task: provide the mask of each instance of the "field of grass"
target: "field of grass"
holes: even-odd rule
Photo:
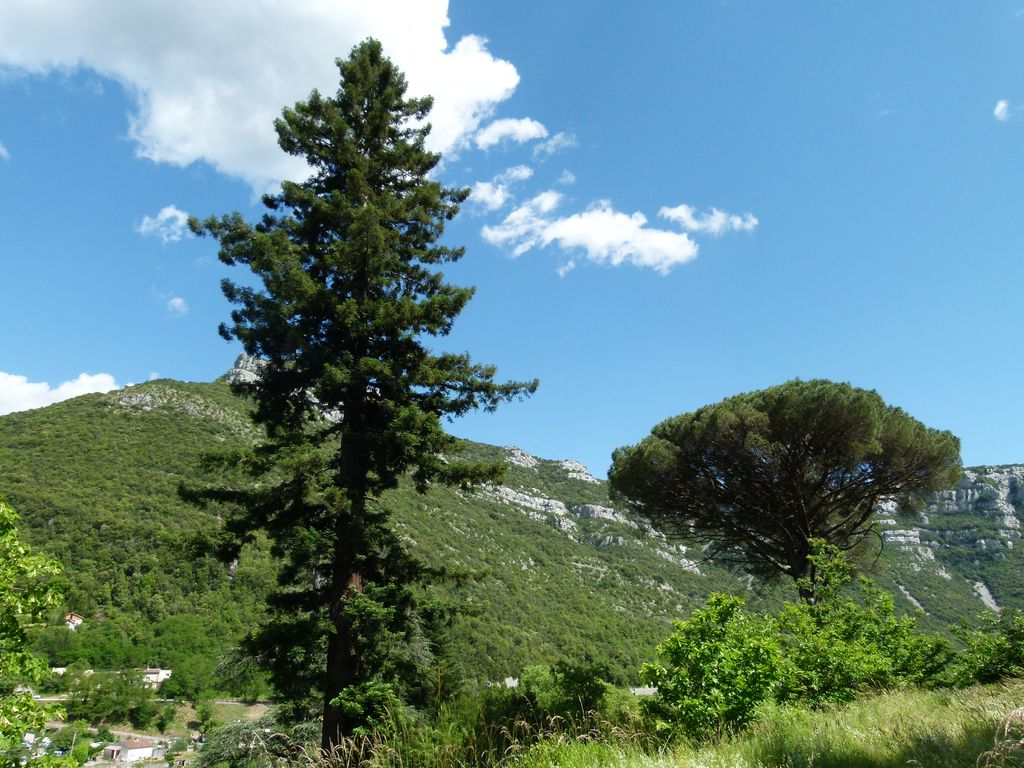
[[[979,764],[979,756],[992,749],[995,732],[1001,720],[1024,705],[1024,681],[1019,680],[992,686],[977,687],[956,691],[901,691],[868,698],[840,708],[816,711],[779,707],[767,708],[753,725],[744,732],[715,746],[705,747],[681,746],[657,755],[646,754],[637,747],[615,745],[602,741],[588,743],[553,739],[535,745],[513,763],[518,768],[811,768],[894,768],[907,765],[923,768],[951,768],[963,766],[1024,766],[1021,726],[1011,724],[1011,736],[1018,742],[1018,751]]]

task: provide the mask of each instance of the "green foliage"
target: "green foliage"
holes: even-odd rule
[[[616,449],[608,478],[613,493],[628,500],[671,534],[707,542],[718,557],[738,559],[749,572],[767,579],[784,575],[796,580],[816,577],[810,561],[812,538],[822,538],[844,550],[853,549],[870,534],[873,513],[881,500],[892,497],[903,498],[948,487],[960,476],[959,440],[949,433],[930,429],[894,406],[887,406],[876,392],[824,380],[792,381],[764,390],[742,394],[659,423],[639,445]]]
[[[1024,613],[1019,610],[1009,610],[998,616],[985,615],[974,625],[961,625],[958,633],[965,647],[958,655],[952,676],[956,683],[963,685],[994,682],[1005,678],[1024,676]]]
[[[21,540],[17,528],[18,516],[10,505],[0,498],[0,755],[17,750],[27,731],[40,732],[48,718],[60,715],[60,710],[33,700],[31,692],[18,690],[20,686],[37,684],[50,674],[45,662],[30,651],[27,636],[22,624],[24,620],[37,620],[49,609],[61,601],[63,584],[55,579],[61,572],[61,564],[45,556],[34,553]]]
[[[235,308],[221,335],[238,340],[259,365],[259,377],[236,383],[235,391],[253,398],[253,421],[267,432],[255,450],[224,455],[221,464],[249,481],[241,486],[234,478],[190,495],[197,503],[221,505],[226,511],[220,554],[230,558],[259,531],[266,532],[284,564],[268,621],[246,644],[254,656],[266,660],[277,694],[298,720],[322,712],[324,749],[366,725],[383,687],[405,694],[416,688],[432,661],[432,620],[419,610],[414,584],[437,577],[409,554],[389,523],[391,511],[377,499],[407,474],[421,493],[434,481],[463,485],[499,478],[501,466],[446,459],[457,443],[442,429],[441,421],[530,394],[537,383],[495,383],[495,368],[472,363],[467,354],[432,354],[423,342],[447,334],[474,291],[446,283],[437,266],[460,260],[464,250],[438,244],[447,221],[456,215],[469,190],[444,187],[430,177],[441,158],[425,149],[430,98],[406,98],[406,79],[371,39],[338,62],[341,83],[333,98],[314,91],[275,122],[280,148],[308,163],[312,175],[302,183],[282,182],[280,194],[263,198],[269,212],[253,227],[238,214],[190,222],[194,231],[218,239],[222,263],[249,267],[257,285],[224,280],[221,289]]]
[[[216,718],[213,701],[209,699],[206,699],[196,702],[195,709],[198,728],[201,733],[206,734],[213,730],[218,726],[218,722]]]
[[[155,726],[160,733],[164,734],[172,723],[176,715],[177,711],[173,705],[166,705],[160,708],[154,722]]]
[[[57,731],[50,736],[50,744],[48,750],[51,755],[68,755],[75,765],[82,765],[94,754],[100,750],[91,748],[91,743],[98,738],[96,733],[90,729],[88,723],[82,720],[75,720]]]
[[[642,673],[646,683],[658,688],[658,695],[649,702],[649,712],[666,726],[679,725],[691,738],[719,737],[748,723],[759,705],[770,700],[816,706],[850,701],[860,695],[904,685],[939,685],[952,655],[948,642],[941,637],[919,633],[915,617],[896,617],[892,598],[866,579],[859,580],[854,591],[849,590],[855,567],[844,559],[839,549],[820,540],[812,540],[811,566],[816,570],[816,580],[806,579],[801,591],[811,599],[786,603],[778,619],[744,613],[741,598],[713,594],[705,607],[676,625],[676,632],[657,649],[662,664],[647,664]]]
[[[849,701],[864,693],[885,690],[900,684],[933,685],[939,682],[952,654],[948,642],[939,636],[919,633],[915,617],[895,615],[893,598],[864,578],[858,580],[852,594],[843,590],[851,583],[855,568],[843,558],[839,549],[820,540],[812,540],[811,564],[818,574],[814,585],[807,579],[802,591],[813,599],[786,604],[778,623],[784,670],[777,696],[780,701],[800,701],[814,705]]]
[[[148,727],[159,713],[153,690],[146,685],[141,675],[132,673],[100,672],[90,673],[82,672],[74,675],[69,684],[66,708],[69,717],[84,720],[94,725],[128,723],[139,729]]]
[[[779,676],[780,653],[772,621],[748,615],[742,610],[743,599],[715,593],[708,600],[706,606],[675,626],[673,634],[658,647],[659,664],[647,664],[641,672],[645,683],[658,689],[658,695],[649,701],[649,713],[665,728],[680,727],[689,737],[700,740],[721,736],[746,724],[753,716],[758,706],[771,697]]]

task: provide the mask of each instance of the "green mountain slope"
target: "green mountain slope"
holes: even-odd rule
[[[225,380],[205,385],[160,380],[106,394],[81,397],[46,408],[0,417],[0,490],[21,514],[29,542],[63,560],[71,587],[67,606],[88,618],[79,632],[50,632],[37,641],[55,662],[67,663],[82,655],[94,666],[185,665],[205,670],[260,617],[262,596],[273,577],[273,565],[264,547],[251,547],[230,568],[207,558],[193,559],[183,545],[195,532],[216,523],[215,510],[198,510],[177,499],[178,482],[203,480],[198,458],[209,449],[253,440],[244,405],[232,395]],[[670,619],[689,613],[712,591],[747,592],[754,601],[773,603],[788,594],[784,587],[757,595],[745,575],[702,561],[700,551],[663,540],[646,522],[612,506],[605,486],[575,462],[539,460],[516,449],[470,444],[466,452],[510,462],[504,485],[468,492],[439,487],[422,496],[402,487],[381,500],[393,510],[396,527],[419,556],[432,564],[460,565],[479,574],[463,591],[468,610],[455,624],[452,664],[471,677],[494,679],[516,674],[526,663],[589,659],[608,661],[619,679],[629,680],[667,632]],[[979,594],[990,595],[999,606],[1024,606],[1018,580],[1021,552],[1013,547],[1019,522],[1023,468],[984,468],[968,473],[960,488],[935,498],[924,518],[911,518],[892,508],[880,511],[879,528],[887,542],[880,557],[867,557],[874,579],[892,591],[902,609],[924,608],[927,622],[940,627],[987,609]]]

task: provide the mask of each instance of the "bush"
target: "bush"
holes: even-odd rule
[[[956,684],[991,683],[1004,678],[1024,675],[1024,613],[1015,610],[1004,612],[999,618],[988,614],[980,619],[980,627],[961,627],[958,633],[965,645],[954,666],[952,678]]]
[[[951,656],[949,644],[938,636],[918,633],[915,617],[896,617],[892,597],[864,578],[858,580],[853,590],[843,593],[852,580],[854,566],[844,561],[838,549],[819,540],[811,559],[819,574],[812,602],[787,603],[780,617],[779,624],[783,669],[777,697],[780,702],[799,701],[815,705],[850,701],[862,692],[886,690],[900,684],[933,685],[939,682]]]
[[[778,681],[780,656],[774,621],[744,613],[742,598],[714,593],[703,607],[686,620],[675,624],[675,632],[656,650],[663,664],[646,664],[641,671],[643,682],[658,689],[658,695],[645,704],[661,729],[671,729],[678,725],[690,737],[698,740],[719,737],[748,723],[759,705],[770,698]]]
[[[940,684],[952,654],[948,643],[939,636],[918,633],[915,617],[896,617],[892,598],[865,578],[851,585],[854,567],[844,560],[838,548],[816,540],[812,560],[816,578],[799,585],[810,599],[786,604],[778,620],[744,613],[742,598],[717,594],[687,620],[676,624],[676,631],[657,649],[663,665],[646,665],[641,673],[645,682],[658,688],[658,695],[645,706],[661,729],[678,726],[689,736],[701,741],[745,726],[761,703],[770,700],[818,705],[850,701],[862,692],[885,690],[903,684],[930,686]],[[1016,659],[1019,667],[1024,660],[1024,616],[1003,641],[989,634],[978,639],[979,657],[994,656],[997,664]]]

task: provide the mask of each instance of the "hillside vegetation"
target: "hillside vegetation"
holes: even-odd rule
[[[152,665],[195,669],[197,675],[210,675],[218,657],[257,621],[275,569],[265,546],[250,546],[231,567],[191,553],[188,544],[195,534],[217,524],[216,510],[196,509],[177,498],[178,484],[205,480],[199,461],[205,452],[254,440],[244,406],[223,380],[208,384],[159,380],[102,395],[89,395],[42,409],[0,417],[0,489],[22,516],[27,539],[64,563],[70,586],[67,607],[87,617],[77,634],[59,630],[36,637],[37,646],[62,665],[80,658],[100,669]],[[754,593],[749,577],[702,560],[701,552],[664,539],[645,522],[609,502],[606,486],[575,462],[538,459],[516,449],[466,443],[465,453],[510,462],[504,484],[470,491],[437,487],[422,497],[406,486],[382,498],[414,552],[430,564],[462,567],[474,575],[457,595],[467,609],[453,628],[448,670],[455,678],[502,679],[533,663],[596,661],[608,664],[614,680],[634,683],[638,669],[668,632],[670,620],[691,613],[712,592],[744,593],[754,605],[777,605],[788,593],[785,587]],[[969,470],[960,486],[931,500],[923,518],[887,508],[878,518],[886,546],[861,556],[873,579],[894,595],[899,611],[924,610],[923,626],[941,628],[988,610],[982,597],[1001,607],[1024,607],[1018,547],[1022,468],[1008,467]]]

